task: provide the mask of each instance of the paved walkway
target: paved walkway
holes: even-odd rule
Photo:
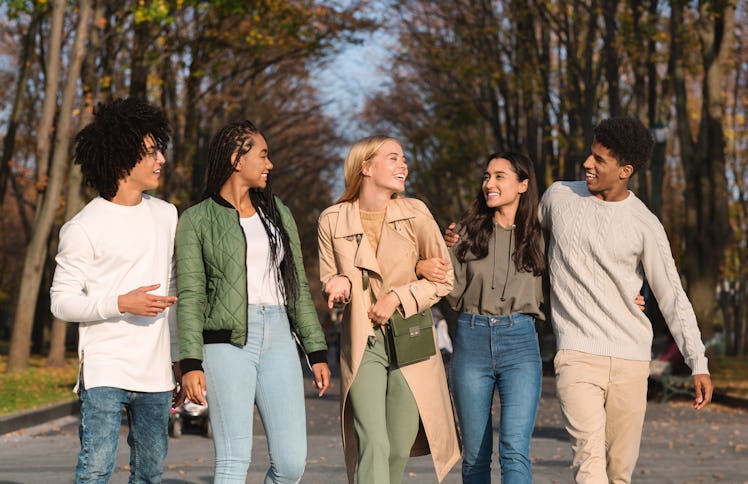
[[[698,412],[693,411],[687,401],[682,400],[664,404],[654,401],[649,403],[640,459],[633,478],[635,483],[667,484],[727,483],[748,484],[748,411],[715,405]],[[0,436],[0,483],[48,484],[72,482],[73,469],[78,450],[77,417],[67,417],[36,427]],[[339,387],[336,379],[331,392],[322,399],[316,398],[307,378],[307,408],[309,436],[308,466],[302,482],[309,484],[344,484],[346,480],[339,434],[338,401]],[[535,483],[567,483],[569,474],[570,449],[562,424],[552,378],[546,378],[533,441],[532,455]],[[213,451],[211,440],[200,435],[198,430],[189,430],[180,438],[171,440],[163,484],[187,483],[204,484],[212,483]],[[261,484],[268,462],[265,440],[259,419],[256,424],[254,459],[247,482]],[[403,484],[436,483],[429,457],[411,458]],[[127,483],[128,450],[122,429],[116,472],[111,483]],[[459,463],[444,482],[451,484],[460,483]],[[493,468],[493,482],[500,482],[499,469]]]

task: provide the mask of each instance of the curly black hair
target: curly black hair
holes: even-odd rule
[[[130,97],[116,100],[106,104],[99,103],[94,111],[94,120],[86,126],[75,137],[74,162],[80,164],[84,182],[93,188],[105,199],[110,200],[117,194],[118,182],[128,176],[138,161],[146,155],[145,138],[149,136],[153,138],[157,148],[163,153],[166,149],[170,140],[170,132],[165,115],[161,110],[139,99]]]
[[[617,117],[601,121],[594,129],[594,140],[610,150],[621,166],[631,165],[636,173],[650,160],[654,141],[651,133],[639,119],[631,117]]]

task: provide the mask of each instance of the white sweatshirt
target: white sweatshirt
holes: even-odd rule
[[[79,355],[81,367],[78,385],[86,389],[105,386],[140,392],[169,391],[175,386],[170,363],[177,360],[176,343],[175,306],[153,318],[119,313],[117,297],[141,286],[161,284],[152,294],[176,295],[173,272],[174,237],[177,221],[177,211],[173,205],[144,194],[141,203],[135,206],[117,205],[98,196],[61,228],[56,270],[51,289],[51,311],[60,320],[79,323]]]
[[[632,360],[647,360],[651,359],[652,329],[650,321],[634,302],[646,277],[668,326],[686,362],[694,374],[708,374],[707,361],[693,309],[682,287],[665,231],[656,216],[630,191],[625,201],[607,202],[593,196],[583,182],[555,182],[545,193],[541,201],[539,213],[542,227],[550,232],[548,255],[551,286],[551,316],[558,349],[566,349]]]

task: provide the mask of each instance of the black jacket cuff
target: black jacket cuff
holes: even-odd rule
[[[184,359],[180,361],[180,368],[183,375],[191,371],[198,370],[203,371],[202,360],[196,359]]]
[[[310,353],[307,355],[309,360],[310,366],[318,363],[327,363],[327,350],[321,350]]]

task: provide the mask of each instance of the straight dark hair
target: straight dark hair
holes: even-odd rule
[[[270,247],[270,265],[275,270],[277,283],[283,286],[286,297],[298,297],[299,283],[296,268],[290,246],[290,238],[284,226],[272,192],[270,175],[264,189],[254,188],[249,190],[250,200],[257,211],[268,236]],[[239,159],[253,148],[252,136],[262,134],[249,120],[228,124],[214,135],[209,145],[206,172],[206,185],[202,197],[202,201],[217,194],[235,171]],[[281,261],[277,260],[279,244],[283,248],[284,256]]]
[[[490,153],[486,162],[486,168],[493,159],[504,159],[510,162],[513,171],[520,181],[528,180],[527,190],[521,194],[519,204],[515,218],[515,232],[516,248],[512,256],[518,271],[530,272],[537,277],[546,269],[541,230],[537,214],[539,199],[534,167],[530,158],[520,153],[507,152]],[[494,209],[487,206],[485,196],[481,188],[472,204],[465,212],[460,220],[461,232],[460,241],[456,249],[457,260],[464,263],[469,251],[478,259],[485,258],[488,254],[489,241],[493,231],[493,219]]]

